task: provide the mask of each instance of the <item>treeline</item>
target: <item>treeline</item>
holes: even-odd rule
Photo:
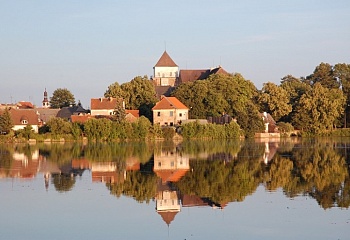
[[[190,112],[192,118],[205,118],[209,116],[219,116],[225,113],[237,119],[237,122],[244,132],[244,136],[251,136],[256,132],[261,131],[261,119],[258,114],[262,112],[270,113],[276,122],[282,122],[281,126],[292,126],[306,134],[324,134],[331,130],[341,127],[347,127],[349,116],[347,116],[350,104],[350,64],[337,64],[333,66],[327,63],[322,63],[308,76],[299,78],[289,75],[282,78],[279,85],[271,82],[265,83],[261,90],[257,90],[255,86],[249,81],[244,79],[240,74],[226,75],[212,75],[207,80],[191,82],[183,84],[176,88],[172,94],[176,97],[192,110]]]

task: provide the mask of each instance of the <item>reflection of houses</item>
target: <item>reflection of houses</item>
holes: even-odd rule
[[[158,177],[160,177],[162,181],[162,183],[171,182],[176,182],[182,178],[186,173],[189,169],[189,157],[178,152],[177,152],[175,148],[173,151],[162,151],[159,153],[155,153],[154,156],[154,171]]]
[[[92,178],[92,182],[115,183],[120,183],[124,181],[126,176],[126,171],[140,170],[140,162],[135,158],[130,158],[126,160],[126,167],[121,169],[116,162],[102,162],[90,161],[86,159],[72,159],[72,168],[76,170],[80,169],[81,170],[91,170]]]
[[[35,177],[38,171],[39,165],[39,154],[38,150],[36,150],[29,156],[25,154],[16,152],[12,156],[13,161],[12,162],[11,166],[7,169],[0,168],[0,177],[21,178],[31,178]]]
[[[186,173],[189,169],[189,158],[173,149],[173,151],[163,151],[154,154],[154,171],[160,180],[157,186],[156,205],[156,210],[161,216],[164,221],[169,225],[174,218],[176,214],[180,211],[180,198],[179,193],[170,186],[170,182],[176,182],[180,180]]]

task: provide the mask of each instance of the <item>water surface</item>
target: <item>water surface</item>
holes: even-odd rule
[[[348,239],[350,235],[350,213],[349,148],[350,139],[310,139],[304,140],[290,140],[250,141],[219,141],[171,143],[167,142],[154,143],[74,144],[0,145],[0,239]]]

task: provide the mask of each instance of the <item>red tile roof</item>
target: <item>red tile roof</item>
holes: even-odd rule
[[[17,103],[17,107],[20,109],[33,109],[34,107],[32,103],[31,102],[21,101]]]
[[[156,105],[151,109],[154,110],[171,109],[188,109],[188,107],[187,107],[175,97],[163,97],[160,101],[156,103]]]
[[[91,109],[94,110],[111,109],[115,109],[117,103],[121,103],[124,100],[121,98],[114,98],[111,97],[107,98],[92,98],[91,101]]]
[[[177,67],[176,63],[173,61],[166,51],[164,51],[164,52],[156,64],[155,67]]]
[[[171,182],[176,182],[180,180],[188,171],[187,169],[180,169],[176,170],[154,170],[154,171],[158,177],[159,177],[162,179],[162,183]]]
[[[10,114],[14,125],[38,125],[39,123],[39,117],[35,110],[33,109],[17,109],[11,108],[9,111]],[[22,121],[25,120],[27,121],[27,124],[23,124]]]
[[[139,110],[125,110],[125,113],[128,114],[129,113],[133,115],[134,117],[138,118],[139,116]]]

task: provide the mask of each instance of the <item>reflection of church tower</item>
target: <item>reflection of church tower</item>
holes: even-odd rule
[[[44,94],[44,98],[42,102],[42,107],[45,108],[49,108],[50,106],[48,99],[46,88],[45,89]]]

